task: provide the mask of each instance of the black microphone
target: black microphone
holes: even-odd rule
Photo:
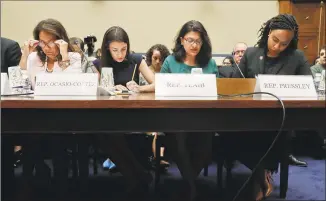
[[[244,79],[245,77],[238,65],[235,59],[234,58],[235,53],[233,50],[232,52],[231,55],[232,53],[232,58],[234,62],[234,63],[241,74],[241,75]]]
[[[242,77],[245,78],[245,77],[240,68],[236,62],[234,62],[239,71],[240,72]]]

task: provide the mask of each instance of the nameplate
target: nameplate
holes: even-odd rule
[[[97,96],[98,79],[98,75],[94,73],[95,74],[86,73],[82,74],[68,73],[57,73],[51,74],[45,73],[41,73],[36,75],[36,80],[34,92],[34,96],[64,96],[68,95],[72,96],[76,95],[77,96]]]
[[[312,76],[308,75],[257,75],[256,80],[255,92],[268,92],[273,94],[281,98],[308,98],[316,98],[317,96]],[[266,98],[270,98],[270,96],[264,94],[262,95],[255,95],[256,97],[258,96]]]
[[[1,95],[10,95],[12,93],[11,88],[9,82],[8,76],[7,73],[1,73]]]
[[[155,96],[158,97],[216,97],[217,95],[216,78],[216,74],[175,74],[155,73]]]

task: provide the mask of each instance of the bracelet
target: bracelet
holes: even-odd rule
[[[68,68],[66,67],[70,66],[70,60],[64,60],[66,61],[62,61],[61,60],[60,65],[62,68]]]

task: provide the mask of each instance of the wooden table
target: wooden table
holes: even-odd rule
[[[154,94],[135,94],[127,97],[118,96],[80,97],[1,97],[2,133],[9,134],[29,133],[33,134],[40,133],[94,133],[160,131],[164,132],[171,131],[262,131],[268,130],[273,131],[279,130],[282,120],[282,106],[277,100],[263,100],[250,97],[230,98],[220,98],[213,100],[158,100]],[[325,100],[285,100],[286,116],[283,130],[314,130],[325,129]],[[288,183],[288,153],[284,150],[284,163],[281,163],[281,197],[285,199]],[[218,184],[220,187],[222,181],[218,180]],[[217,175],[221,175],[221,169]]]
[[[164,132],[171,131],[251,131],[278,130],[280,126],[282,118],[282,109],[280,104],[276,99],[272,100],[267,100],[255,99],[251,97],[229,98],[219,98],[215,100],[158,100],[153,93],[147,94],[135,94],[127,97],[117,96],[79,97],[1,97],[1,102],[2,132],[11,134],[18,133],[95,133],[149,131],[160,131]],[[286,109],[285,130],[303,130],[310,129],[317,130],[326,128],[324,123],[326,113],[325,100],[284,100],[284,104]]]

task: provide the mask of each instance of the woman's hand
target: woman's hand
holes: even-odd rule
[[[120,91],[124,90],[128,90],[129,89],[122,85],[117,85],[113,88],[115,88],[115,90]]]
[[[140,86],[134,81],[129,81],[126,85],[129,90],[135,92],[140,92]]]
[[[61,39],[60,40],[56,40],[54,43],[59,47],[60,53],[62,57],[62,61],[67,61],[69,59],[68,56],[68,43],[65,41]]]
[[[25,42],[23,48],[22,53],[24,57],[25,55],[26,60],[30,53],[32,53],[35,49],[36,47],[39,43],[39,41],[37,40],[29,40]]]

